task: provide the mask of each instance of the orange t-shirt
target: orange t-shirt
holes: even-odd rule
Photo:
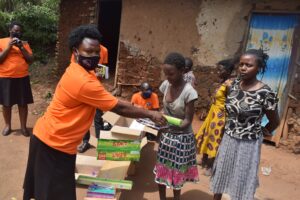
[[[82,67],[76,63],[72,62],[68,67],[57,85],[53,99],[48,107],[46,112],[36,123],[33,131],[34,135],[50,147],[69,154],[77,154],[77,147],[80,143],[84,135],[91,125],[94,117],[96,108],[105,111],[113,109],[117,105],[118,100],[108,92],[104,88],[96,77],[94,73],[89,73]]]
[[[146,99],[143,98],[141,92],[137,92],[139,93],[136,93],[132,96],[131,103],[138,105],[148,110],[159,109],[159,102],[158,97],[156,93],[152,92],[151,97]]]
[[[107,64],[108,62],[108,52],[107,48],[102,45],[100,45],[100,57],[99,64]],[[75,59],[74,54],[72,54],[71,59],[70,61],[73,62],[75,62]]]
[[[12,48],[3,62],[4,63],[0,63],[0,77],[20,78],[23,77],[28,76],[28,68],[29,66],[24,57],[21,51],[18,47],[14,46],[12,46]],[[9,36],[8,38],[4,38],[0,39],[0,52],[4,51],[7,47],[10,40]],[[23,42],[23,45],[26,50],[31,54],[32,54],[32,50],[27,42]]]
[[[107,48],[102,45],[100,45],[100,59],[99,63],[102,64],[108,64],[108,52]]]

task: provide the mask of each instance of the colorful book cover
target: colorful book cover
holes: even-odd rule
[[[104,198],[107,199],[114,199],[115,197],[115,195],[108,194],[94,193],[88,192],[87,195],[87,197]]]
[[[114,187],[102,185],[94,184],[90,185],[88,188],[88,192],[96,193],[100,193],[107,194],[115,195],[116,192]]]
[[[107,198],[91,197],[85,197],[84,200],[107,200]],[[109,200],[117,200],[116,197],[111,199]]]
[[[137,140],[116,140],[100,139],[98,140],[97,151],[98,154],[96,159],[101,160],[124,161],[139,161],[140,157],[140,148],[141,142]]]
[[[102,139],[98,139],[97,150],[98,151],[102,151],[104,150],[109,151],[107,150],[114,151],[138,151],[140,150],[140,146],[141,142],[137,140],[116,140]]]
[[[95,177],[80,175],[79,174],[77,181],[78,184],[89,185],[94,184],[103,185],[109,187],[113,187],[119,189],[131,190],[132,188],[132,181],[128,180],[123,180],[107,179],[103,178]]]
[[[139,161],[140,157],[140,151],[132,151],[128,152],[124,151],[98,151],[98,154],[97,159],[100,160],[104,160],[121,161]]]

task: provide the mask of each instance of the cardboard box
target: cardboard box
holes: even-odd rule
[[[104,120],[108,122],[112,125],[113,125],[112,129],[109,131],[113,134],[117,134],[125,136],[125,138],[130,139],[141,139],[141,133],[146,132],[150,133],[156,136],[157,136],[158,132],[157,130],[147,127],[139,123],[134,119],[130,118],[127,118],[111,112],[105,112],[102,117],[103,119]],[[102,135],[101,133],[100,136]]]
[[[111,112],[107,112],[101,117],[106,121],[110,123],[114,127],[109,131],[101,131],[100,137],[98,141],[97,148],[97,159],[100,160],[126,161],[139,161],[140,157],[140,152],[141,148],[147,144],[147,139],[144,137],[146,132],[152,133],[153,135],[157,135],[157,130],[147,127],[142,124],[137,122],[135,119],[123,117],[117,114]]]
[[[97,160],[95,156],[90,156],[82,155],[78,154],[76,157],[76,172],[79,172],[85,174],[94,174],[94,173],[99,171],[102,167],[103,166],[105,161],[103,160]]]

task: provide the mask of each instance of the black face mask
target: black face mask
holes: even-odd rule
[[[12,32],[11,34],[13,38],[21,38],[22,34],[18,32]]]
[[[91,70],[95,70],[95,69],[98,65],[100,58],[99,56],[95,56],[89,57],[83,56],[78,53],[78,64],[82,66],[84,68],[89,71]]]
[[[142,92],[142,97],[145,99],[147,99],[151,97],[152,91],[150,90],[146,90],[148,91]]]

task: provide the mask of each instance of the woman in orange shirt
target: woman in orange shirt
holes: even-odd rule
[[[71,62],[57,85],[53,98],[45,113],[36,123],[30,140],[29,153],[26,173],[24,183],[24,193],[23,200],[28,200],[32,198],[39,200],[49,199],[50,200],[76,200],[75,179],[75,166],[77,147],[80,143],[83,137],[91,125],[97,108],[103,111],[111,111],[124,116],[134,118],[149,118],[161,125],[166,124],[166,120],[161,113],[154,111],[150,111],[133,106],[131,103],[119,100],[111,94],[107,92],[99,80],[98,80],[94,71],[100,59],[99,54],[100,33],[94,25],[85,25],[77,28],[72,31],[69,37],[69,47],[72,51],[76,59],[76,62]]]
[[[0,39],[0,104],[3,105],[3,115],[5,123],[5,126],[2,132],[2,135],[6,136],[11,133],[11,110],[13,105],[17,104],[18,106],[20,120],[21,126],[21,132],[24,136],[28,137],[30,134],[26,127],[28,111],[28,104],[33,103],[33,98],[31,90],[30,81],[28,71],[29,64],[33,62],[33,58],[32,51],[28,43],[20,40],[22,32],[22,25],[17,22],[12,22],[9,27],[10,37]]]

